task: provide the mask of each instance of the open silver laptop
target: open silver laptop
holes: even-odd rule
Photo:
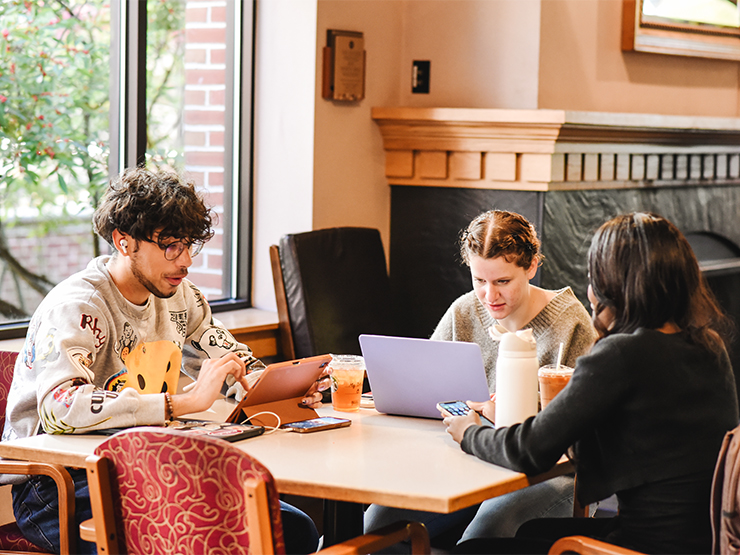
[[[476,343],[436,341],[421,339],[373,335],[360,335],[359,339],[376,408],[380,412],[396,415],[437,418],[442,417],[435,405],[439,402],[458,400],[486,401],[490,398],[480,348]]]

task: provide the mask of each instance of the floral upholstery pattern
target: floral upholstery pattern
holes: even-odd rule
[[[25,538],[15,522],[13,522],[0,526],[0,551],[13,551],[41,553],[46,552]]]
[[[5,415],[8,395],[12,381],[14,367],[18,353],[14,352],[0,351],[0,434],[5,425]]]
[[[18,353],[14,352],[0,351],[0,434],[5,425],[5,415],[8,396],[12,380],[15,363]],[[23,536],[15,521],[4,525],[0,527],[0,550],[5,551],[45,552]]]
[[[96,449],[95,454],[109,460],[114,505],[119,538],[125,538],[127,553],[227,554],[250,554],[249,530],[247,524],[246,494],[243,486],[250,477],[266,482],[275,553],[285,553],[278,495],[272,476],[264,466],[242,451],[220,439],[189,436],[175,430],[146,428],[125,431],[113,436]]]

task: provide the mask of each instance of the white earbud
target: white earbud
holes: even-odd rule
[[[128,253],[127,252],[127,242],[125,239],[121,239],[119,243],[124,254]]]

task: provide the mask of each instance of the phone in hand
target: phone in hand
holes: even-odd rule
[[[445,412],[453,416],[463,416],[469,413],[472,409],[464,402],[460,400],[455,401],[441,402],[437,404],[437,408],[441,411]],[[492,427],[496,427],[491,421],[481,414],[478,413],[480,419],[483,425]]]
[[[286,424],[284,424],[281,428],[300,433],[306,433],[343,427],[349,426],[352,420],[333,417],[321,417],[317,418]]]

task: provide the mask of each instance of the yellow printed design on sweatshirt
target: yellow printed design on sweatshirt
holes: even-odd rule
[[[182,353],[177,344],[171,341],[159,341],[139,344],[126,357],[127,374],[125,387],[131,387],[142,393],[149,393],[176,392],[178,384],[182,358]]]

